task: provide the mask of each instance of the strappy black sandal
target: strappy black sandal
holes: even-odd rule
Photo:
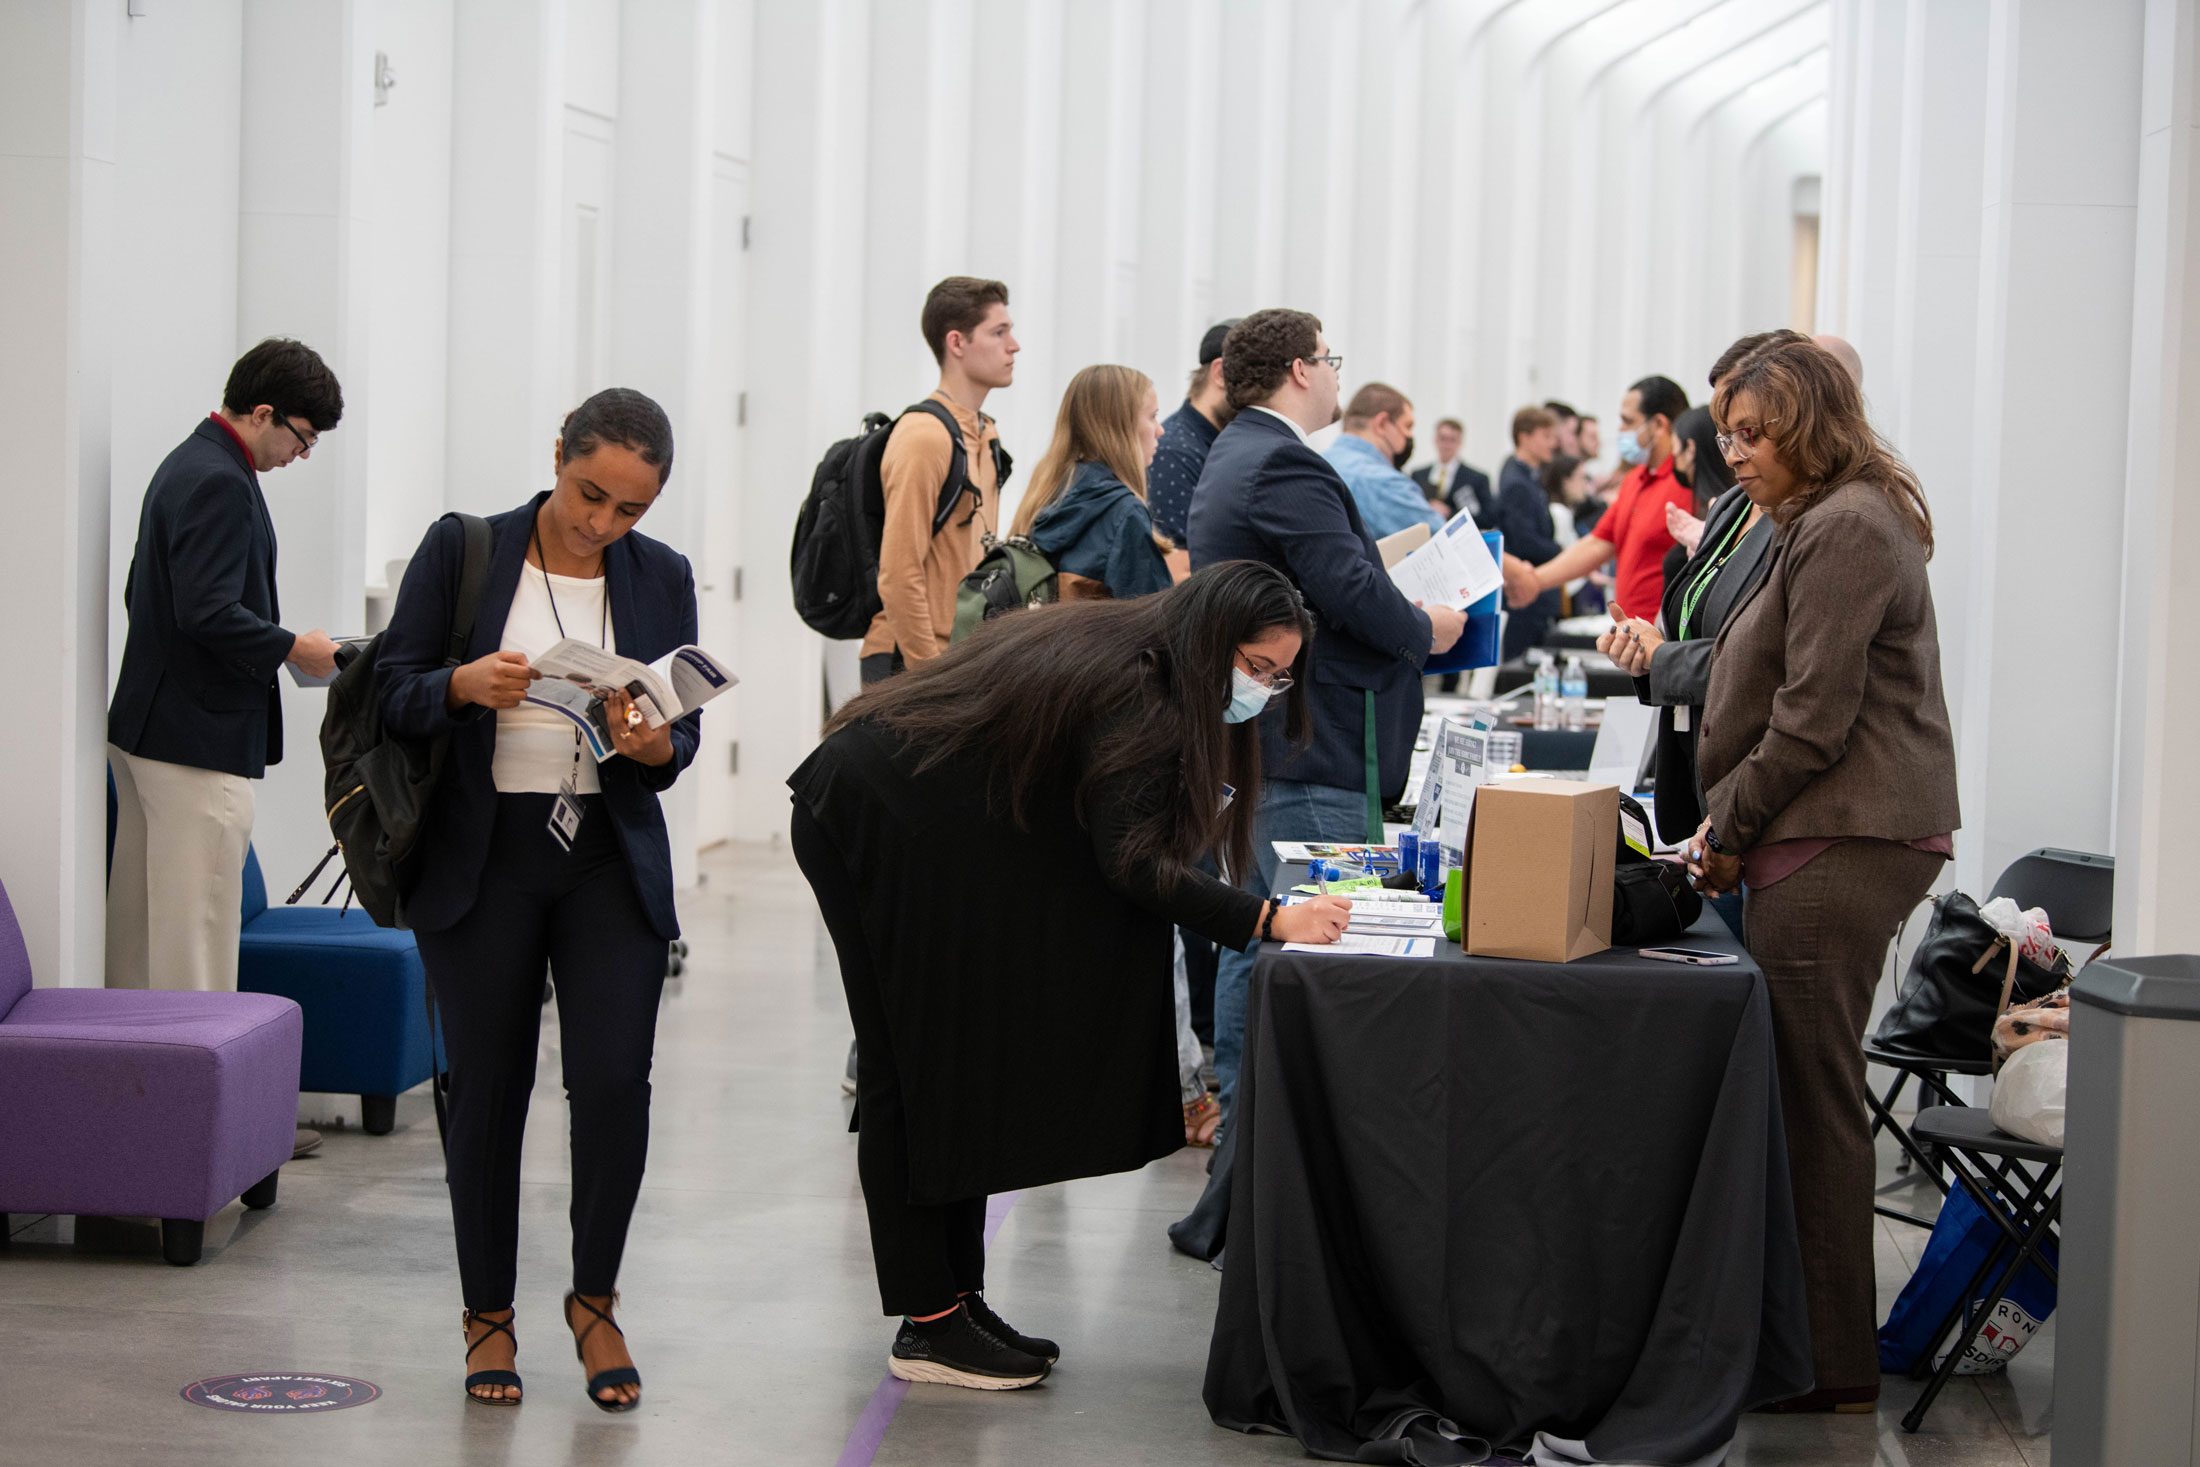
[[[474,1372],[466,1376],[464,1384],[469,1401],[495,1406],[517,1406],[523,1397],[514,1395],[495,1397],[475,1394],[475,1386],[503,1386],[523,1391],[523,1381],[515,1371],[498,1369]],[[462,1315],[462,1332],[470,1331],[471,1325],[478,1321],[488,1326],[483,1335],[467,1345],[466,1357],[469,1361],[473,1352],[494,1335],[501,1332],[511,1339],[516,1355],[517,1341],[512,1327],[517,1313],[503,1321],[491,1320],[483,1313],[468,1308]]]
[[[590,1378],[585,1388],[587,1399],[600,1410],[610,1413],[622,1413],[634,1409],[641,1401],[639,1390],[632,1400],[604,1399],[596,1393],[602,1390],[622,1385],[641,1386],[641,1377],[635,1367],[623,1366],[600,1372]],[[599,1322],[609,1326],[623,1338],[623,1332],[610,1315],[570,1290],[564,1297],[564,1311],[569,1330],[572,1322],[571,1307],[576,1303],[597,1318],[575,1337],[576,1356],[585,1366],[586,1362],[582,1349],[583,1343]],[[612,1297],[616,1306],[617,1296],[615,1292]]]

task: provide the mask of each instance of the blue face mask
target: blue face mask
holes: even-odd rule
[[[1225,722],[1235,724],[1250,720],[1262,711],[1271,695],[1272,689],[1249,676],[1243,670],[1232,666],[1232,694],[1224,715]]]
[[[1647,448],[1640,440],[1634,430],[1623,430],[1616,435],[1615,445],[1618,456],[1623,463],[1632,466],[1643,464],[1647,457]]]

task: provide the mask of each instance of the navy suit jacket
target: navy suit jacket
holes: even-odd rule
[[[1453,477],[1448,499],[1450,514],[1466,511],[1473,513],[1478,529],[1496,529],[1494,521],[1496,500],[1486,473],[1461,461]],[[1435,466],[1431,464],[1413,470],[1409,477],[1427,494],[1435,475]]]
[[[275,532],[250,462],[230,431],[208,418],[161,463],[147,489],[124,595],[129,628],[108,722],[109,743],[145,758],[257,779],[282,758],[281,694],[274,679],[295,638],[279,626]]]
[[[1420,670],[1430,654],[1431,620],[1395,588],[1345,483],[1326,459],[1300,440],[1287,424],[1265,411],[1247,409],[1221,431],[1208,455],[1192,502],[1190,532],[1194,568],[1229,560],[1254,560],[1282,569],[1303,593],[1316,619],[1307,690],[1313,729],[1311,745],[1301,753],[1289,749],[1280,717],[1260,719],[1264,767],[1270,777],[1358,790],[1365,788],[1365,693],[1373,691],[1381,792],[1390,799],[1403,792],[1423,707]]]
[[[430,932],[449,928],[473,907],[489,849],[497,798],[492,773],[496,723],[493,711],[470,703],[452,713],[444,705],[451,673],[443,666],[463,552],[463,526],[448,517],[432,526],[409,564],[378,653],[382,714],[389,731],[420,740],[450,734],[445,766],[422,838],[419,870],[405,903],[410,926]],[[677,718],[670,728],[675,757],[665,766],[652,767],[616,755],[598,766],[603,808],[617,830],[640,900],[657,931],[668,941],[678,936],[669,841],[658,797],[691,761],[699,744],[700,710]],[[619,655],[650,663],[697,638],[698,614],[691,569],[684,556],[637,532],[630,532],[604,551],[609,612]],[[490,518],[494,545],[491,569],[464,656],[468,662],[497,652],[526,557],[532,523],[548,491],[521,508]]]
[[[1501,469],[1496,512],[1489,526],[1504,533],[1504,551],[1537,566],[1554,558],[1562,548],[1556,540],[1551,508],[1536,469],[1516,457],[1508,457]],[[1561,609],[1561,594],[1556,588],[1544,592],[1525,607],[1510,608],[1500,655],[1507,661],[1524,655],[1527,649],[1541,644]]]

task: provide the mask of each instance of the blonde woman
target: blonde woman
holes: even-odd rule
[[[1168,589],[1175,579],[1145,503],[1146,471],[1162,434],[1156,390],[1145,374],[1119,365],[1095,365],[1076,373],[1063,394],[1053,437],[1013,521],[1010,534],[1028,537],[1056,565],[1063,599],[1130,598]]]
[[[1078,372],[1063,392],[1054,435],[1013,521],[1010,533],[1028,537],[1056,566],[1061,600],[1128,599],[1165,590],[1189,573],[1189,557],[1156,534],[1146,502],[1146,473],[1163,432],[1155,386],[1143,373],[1120,365],[1095,365]],[[1175,1021],[1186,1144],[1212,1146],[1221,1113],[1201,1078],[1203,1055],[1191,1023],[1189,985],[1181,933],[1174,952]]]

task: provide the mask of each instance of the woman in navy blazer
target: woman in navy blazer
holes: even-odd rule
[[[545,965],[554,972],[571,1117],[574,1279],[564,1307],[596,1406],[618,1412],[638,1404],[641,1382],[611,1314],[616,1275],[646,1156],[653,1035],[669,940],[677,936],[668,838],[658,798],[692,759],[699,740],[699,712],[651,729],[617,692],[606,702],[615,753],[601,764],[587,757],[576,730],[553,711],[522,702],[537,674],[530,662],[566,636],[649,663],[697,637],[692,571],[682,555],[631,530],[660,494],[674,455],[669,421],[642,393],[615,388],[595,395],[566,418],[554,457],[555,485],[520,508],[492,518],[492,566],[461,663],[444,665],[464,542],[457,520],[438,521],[411,560],[379,652],[383,718],[391,732],[418,739],[449,735],[448,752],[406,907],[438,1006],[450,1067],[447,1166],[464,1299],[468,1364],[480,1352],[485,1368],[465,1378],[470,1400],[516,1405],[521,1395],[513,1330],[521,1142],[534,1075]]]

